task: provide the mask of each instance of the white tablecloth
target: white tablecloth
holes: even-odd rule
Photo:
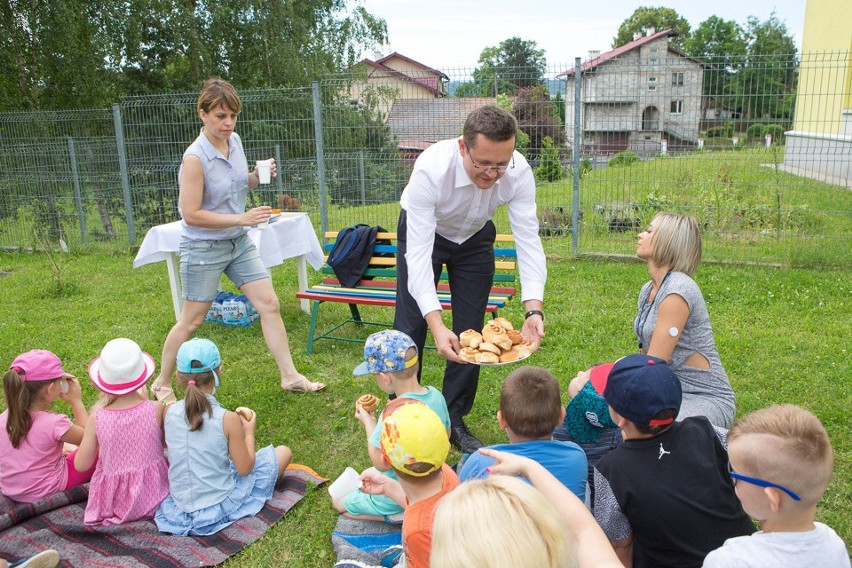
[[[280,264],[288,258],[296,258],[298,262],[299,289],[303,290],[307,288],[306,260],[317,271],[324,265],[324,257],[322,248],[306,213],[284,213],[264,230],[254,228],[248,229],[248,235],[258,248],[263,264],[267,269]],[[134,268],[156,262],[166,261],[169,271],[170,283],[176,318],[178,317],[182,308],[181,291],[177,260],[181,238],[181,221],[154,226],[148,231],[133,263]],[[309,308],[307,300],[302,300],[302,309],[307,312]]]

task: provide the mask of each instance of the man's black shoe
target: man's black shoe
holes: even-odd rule
[[[455,426],[451,428],[451,433],[450,440],[452,444],[459,448],[462,453],[473,453],[478,449],[483,447],[482,442],[471,433],[463,423],[461,426]]]

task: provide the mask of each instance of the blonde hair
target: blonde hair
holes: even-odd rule
[[[749,435],[762,436],[756,450],[744,456],[742,466],[752,475],[789,488],[801,497],[803,505],[811,506],[816,504],[828,486],[833,472],[834,458],[830,441],[825,429],[817,417],[803,408],[793,405],[774,405],[743,416],[734,423],[728,435],[729,445]]]
[[[241,112],[241,101],[234,87],[227,81],[218,77],[214,77],[209,79],[205,82],[199,95],[197,106],[197,110],[207,113],[221,105],[236,113]]]
[[[485,479],[467,481],[442,498],[437,508],[432,528],[432,544],[429,565],[434,568],[463,568],[485,566],[492,568],[571,568],[577,566],[567,526],[551,503],[538,490],[518,479],[500,475],[493,475]]]
[[[701,262],[702,250],[702,242],[699,224],[695,217],[664,212],[660,212],[653,218],[658,223],[652,235],[653,246],[650,259],[659,267],[665,267],[673,271],[682,272],[691,276]]]

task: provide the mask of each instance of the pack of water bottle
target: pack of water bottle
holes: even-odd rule
[[[257,312],[246,296],[242,294],[237,295],[226,291],[220,291],[211,305],[205,320],[209,322],[219,323],[229,326],[239,326],[246,327],[252,325],[259,317]]]

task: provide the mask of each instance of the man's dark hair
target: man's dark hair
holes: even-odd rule
[[[481,134],[490,140],[500,142],[508,140],[516,136],[517,128],[517,121],[511,113],[499,107],[492,105],[486,105],[471,112],[466,119],[463,131],[463,138],[468,147],[474,148],[476,143],[477,135]]]

